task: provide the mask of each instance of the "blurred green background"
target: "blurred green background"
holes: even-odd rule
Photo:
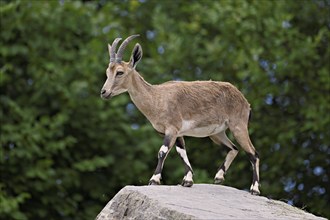
[[[250,132],[252,140],[261,157],[261,191],[263,196],[284,201],[318,215],[330,218],[329,200],[330,152],[330,97],[330,50],[329,46],[330,0],[238,0],[162,1],[150,0],[96,1],[39,0],[11,1],[1,0],[0,95],[1,115],[0,219],[93,219],[113,196],[125,185],[146,185],[157,164],[157,153],[162,143],[162,139],[132,103],[127,94],[116,97],[109,101],[100,100],[99,94],[106,77],[105,73],[109,60],[107,45],[117,37],[125,37],[137,33],[142,36],[130,44],[123,60],[127,60],[136,41],[143,46],[144,56],[137,68],[148,82],[156,84],[171,80],[214,80],[229,81],[242,91],[251,104],[253,110]],[[186,138],[187,151],[195,172],[194,183],[212,183],[214,176],[226,153],[225,147],[218,147],[207,138]],[[227,173],[225,185],[248,190],[252,180],[251,166],[244,152],[240,152]],[[183,178],[184,167],[175,151],[166,160],[163,176],[163,184],[179,184]]]

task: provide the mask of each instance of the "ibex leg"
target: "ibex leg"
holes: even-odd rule
[[[225,132],[222,132],[220,133],[209,137],[213,140],[212,141],[219,145],[222,143],[222,144],[226,146],[229,150],[224,161],[220,167],[219,168],[215,176],[214,180],[216,184],[220,184],[221,183],[225,180],[224,176],[229,168],[232,162],[235,158],[238,152],[238,150],[234,144],[228,139]]]
[[[159,185],[160,183],[162,170],[163,168],[164,162],[176,139],[176,136],[172,134],[165,134],[163,144],[160,149],[158,153],[158,163],[154,173],[149,182],[149,185]]]
[[[182,160],[184,164],[185,168],[185,174],[181,185],[187,187],[191,187],[193,184],[193,171],[188,158],[185,147],[185,143],[183,137],[178,137],[176,141],[176,149]]]
[[[253,173],[253,180],[250,189],[251,194],[258,195],[260,194],[259,185],[259,163],[260,161],[258,153],[255,149],[250,139],[248,132],[247,126],[243,124],[240,124],[233,127],[230,127],[231,131],[232,131],[234,136],[237,141],[247,154],[252,165]]]

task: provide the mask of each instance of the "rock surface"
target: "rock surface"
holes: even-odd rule
[[[294,219],[298,220],[305,219],[325,219],[306,212],[300,209],[291,206],[283,202],[272,200],[262,196],[256,196],[252,195],[248,192],[229,187],[219,185],[201,184],[196,184],[189,188],[178,186],[127,186],[120,190],[108,204],[103,209],[96,218],[96,220],[131,219],[142,220],[193,219],[205,219],[209,220],[216,219],[283,219],[287,220]]]

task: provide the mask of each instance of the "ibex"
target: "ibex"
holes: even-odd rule
[[[145,81],[135,68],[142,57],[142,47],[137,43],[132,52],[129,62],[122,61],[123,53],[128,43],[139,35],[132,35],[122,42],[116,54],[116,47],[121,38],[116,38],[112,45],[107,44],[110,56],[110,62],[106,71],[107,78],[101,92],[102,99],[109,99],[124,92],[128,92],[131,99],[136,106],[144,115],[149,120],[156,131],[164,135],[163,143],[158,153],[158,163],[154,173],[149,182],[149,185],[159,185],[164,162],[170,150],[175,144],[177,153],[180,155],[185,167],[185,174],[182,182],[182,186],[189,187],[193,185],[193,171],[187,155],[185,147],[184,136],[201,137],[209,137],[217,145],[224,144],[229,150],[224,162],[219,168],[214,179],[216,184],[221,184],[224,180],[224,176],[238,152],[237,148],[227,137],[225,131],[229,128],[234,137],[249,157],[253,170],[253,180],[250,189],[251,194],[259,195],[259,158],[258,154],[250,140],[248,132],[248,124],[250,112],[250,105],[241,92],[234,86],[227,82],[205,81],[194,81],[190,82],[178,81],[172,81],[157,85],[152,85]]]

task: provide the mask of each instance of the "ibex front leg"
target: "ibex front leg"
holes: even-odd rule
[[[158,163],[154,173],[149,182],[149,185],[159,185],[160,183],[162,170],[163,168],[164,162],[176,139],[176,135],[172,134],[175,132],[169,132],[165,135],[164,139],[163,144],[160,149],[158,153]]]
[[[185,143],[183,137],[178,137],[176,141],[176,149],[182,160],[184,164],[185,168],[185,174],[181,185],[187,187],[191,187],[193,184],[193,171],[189,161],[185,147]]]

